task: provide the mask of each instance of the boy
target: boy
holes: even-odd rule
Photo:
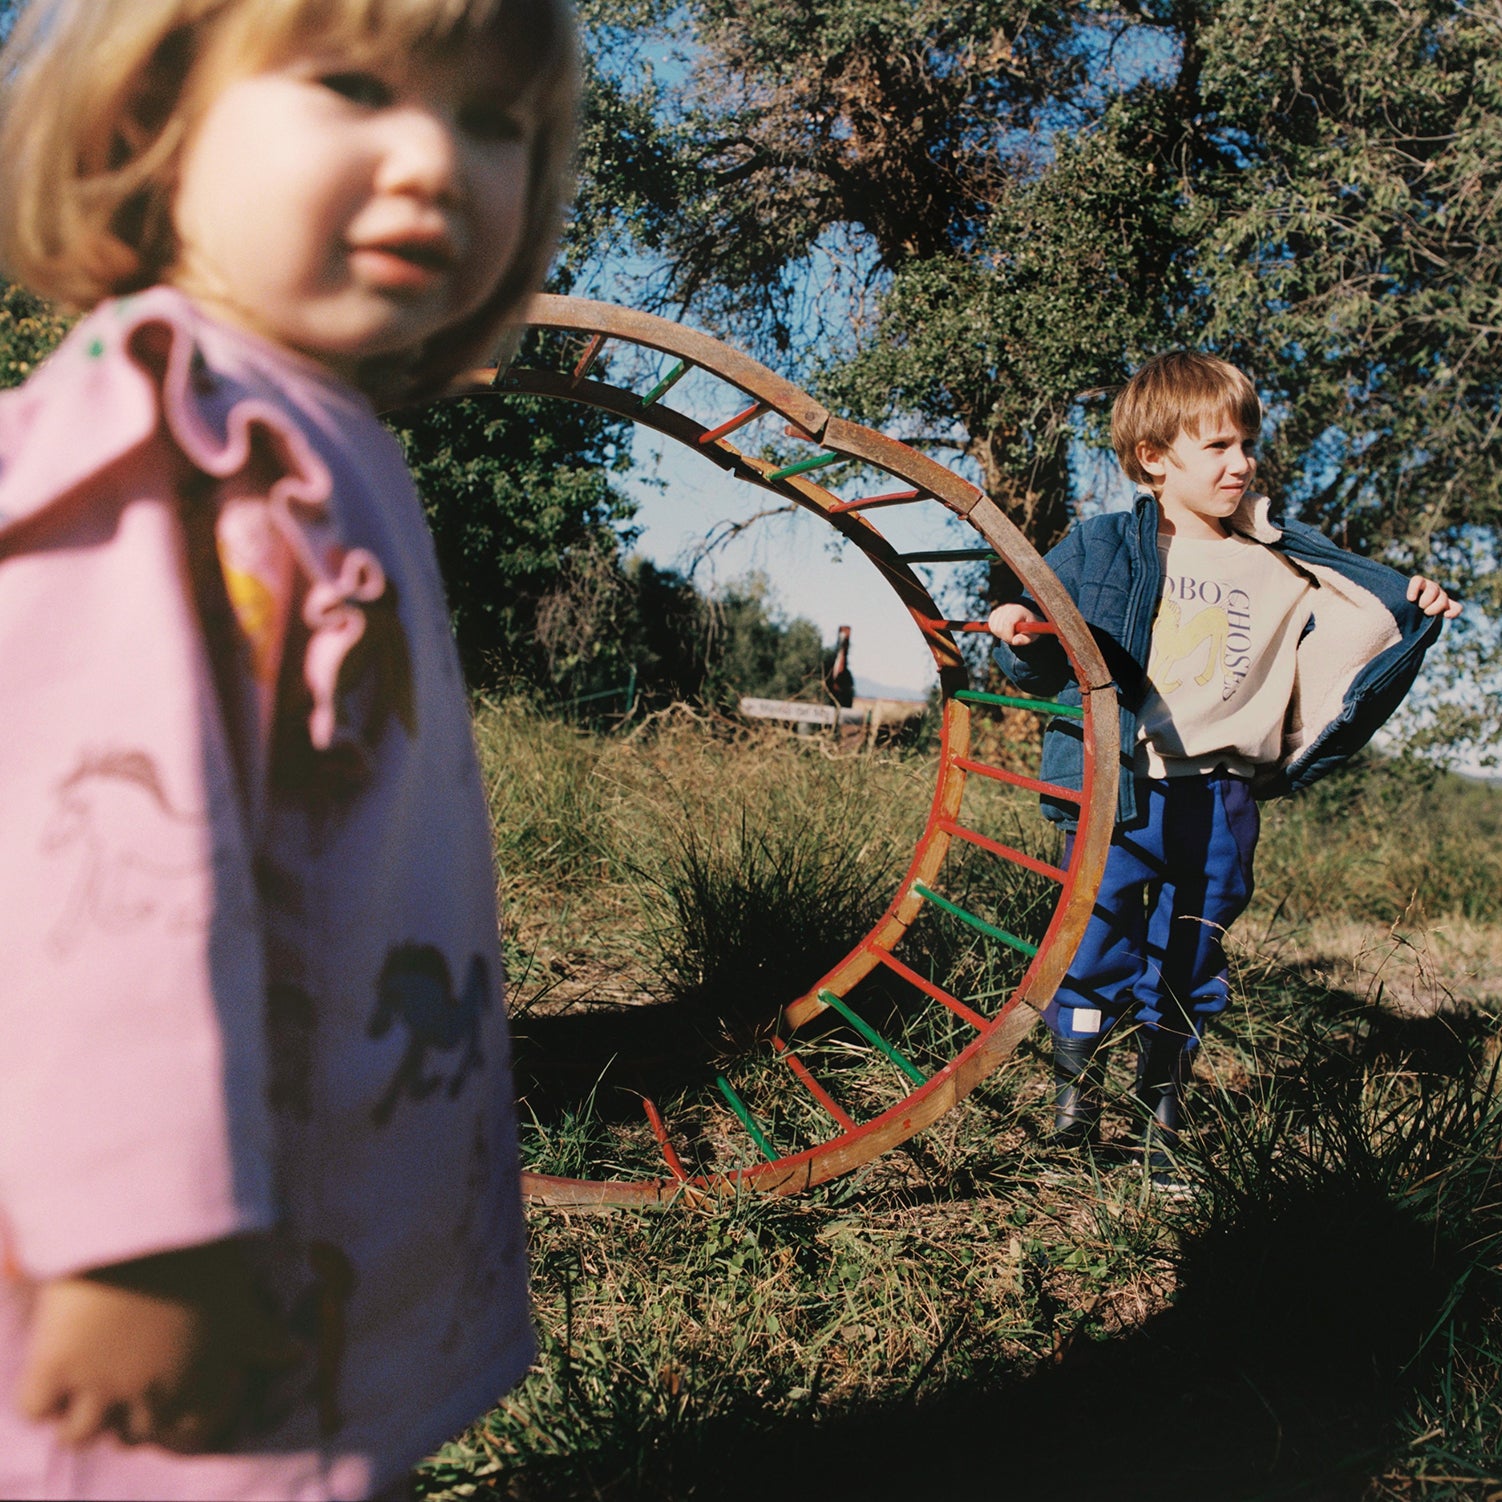
[[[1095,910],[1069,974],[1044,1014],[1052,1036],[1056,1093],[1055,1143],[1074,1147],[1094,1139],[1100,1110],[1098,1044],[1123,1016],[1140,1023],[1137,1088],[1149,1165],[1159,1188],[1178,1185],[1164,1150],[1174,1146],[1191,1053],[1228,999],[1223,933],[1251,900],[1258,799],[1303,789],[1363,746],[1403,699],[1439,629],[1461,609],[1438,585],[1341,550],[1310,527],[1271,518],[1269,501],[1251,490],[1262,408],[1247,376],[1221,360],[1181,350],[1148,361],[1122,390],[1112,411],[1112,445],[1127,475],[1143,489],[1132,511],[1096,516],[1072,529],[1046,558],[1096,634],[1120,694],[1122,750],[1118,817]],[[1041,618],[1027,599],[999,606],[989,619],[1002,669],[1025,692],[1081,702],[1058,640],[1026,629]],[[1084,755],[1077,722],[1056,718],[1045,729],[1041,777],[1057,786],[1080,788]],[[1073,831],[1074,805],[1044,799],[1044,815]]]

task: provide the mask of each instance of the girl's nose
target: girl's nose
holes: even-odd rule
[[[442,112],[428,107],[414,105],[394,112],[386,122],[387,134],[376,182],[383,191],[413,194],[440,201],[455,197],[460,189],[461,163],[454,125]]]

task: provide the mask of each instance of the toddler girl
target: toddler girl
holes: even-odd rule
[[[375,408],[434,394],[497,348],[550,257],[572,144],[575,76],[567,0],[34,0],[7,51],[0,139],[0,256],[9,274],[65,305],[95,309],[23,388],[0,398],[0,1245],[0,1496],[355,1498],[396,1488],[411,1465],[495,1401],[533,1356],[487,813],[432,546],[397,447]]]

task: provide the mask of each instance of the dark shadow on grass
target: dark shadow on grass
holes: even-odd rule
[[[844,946],[835,951],[767,968],[764,980],[751,965],[734,980],[712,988],[686,988],[678,996],[645,1005],[583,1008],[563,1013],[524,1012],[511,1017],[517,1092],[528,1114],[547,1126],[588,1103],[593,1116],[602,1122],[640,1121],[643,1095],[662,1103],[712,1084],[716,1075],[748,1055],[766,1056],[782,1006],[800,995],[847,951]],[[860,987],[859,1008],[877,1027],[896,1033],[901,1026],[898,988],[875,976]],[[800,1031],[799,1038],[810,1043],[835,1032],[854,1039],[855,1034],[831,1011]]]
[[[1496,1019],[1477,1008],[1458,1008],[1426,1015],[1403,1015],[1352,997],[1350,1009],[1341,1013],[1334,1041],[1341,1042],[1341,1052],[1355,1064],[1395,1066],[1437,1075],[1472,1074],[1483,1062],[1487,1045],[1496,1033]]]
[[[659,1100],[709,1082],[727,1061],[754,1043],[757,1034],[769,1032],[776,1007],[746,1005],[737,1012],[708,997],[691,997],[631,1007],[607,1006],[558,1014],[526,1013],[512,1019],[515,1076],[518,1094],[528,1113],[548,1125],[592,1097],[592,1109],[602,1121],[641,1120],[643,1095]]]
[[[870,1502],[984,1498],[1105,1502],[1357,1502],[1403,1443],[1402,1415],[1430,1374],[1428,1358],[1413,1358],[1444,1310],[1453,1273],[1431,1227],[1361,1194],[1331,1195],[1327,1189],[1272,1204],[1258,1222],[1207,1229],[1186,1247],[1176,1305],[1124,1336],[1098,1342],[1083,1328],[1061,1345],[1062,1355],[1029,1371],[1012,1368],[956,1313],[957,1337],[904,1402],[800,1420],[778,1411],[742,1375],[742,1400],[727,1415],[723,1397],[728,1374],[717,1373],[705,1384],[722,1392],[720,1414],[696,1420],[691,1403],[670,1422],[632,1410],[580,1416],[579,1449],[572,1454],[531,1457],[488,1495],[518,1498],[724,1499],[818,1498]]]
[[[1416,1071],[1450,1075],[1475,1071],[1483,1062],[1488,1041],[1497,1033],[1497,1019],[1483,1008],[1462,1003],[1427,1013],[1402,1011],[1371,996],[1331,985],[1321,961],[1279,962],[1258,974],[1242,977],[1249,996],[1268,1011],[1295,1019],[1299,1031],[1319,1033],[1325,1048],[1359,1064],[1402,1066]]]
[[[1355,1502],[1373,1495],[1372,1480],[1405,1463],[1429,1415],[1454,1402],[1454,1428],[1435,1453],[1457,1486],[1416,1495],[1479,1499],[1494,1459],[1468,1437],[1486,1433],[1502,1378],[1502,1199],[1497,1192],[1502,1126],[1497,1077],[1418,1080],[1396,1113],[1324,1053],[1307,1060],[1303,1109],[1224,1118],[1201,1128],[1200,1196],[1175,1210],[1177,1294],[1171,1307],[1110,1339],[1077,1312],[1078,1281],[1033,1265],[1023,1294],[1038,1346],[1057,1354],[1034,1364],[987,1338],[957,1299],[946,1341],[910,1379],[904,1400],[841,1409],[811,1394],[794,1401],[787,1372],[727,1370],[701,1352],[683,1404],[666,1416],[653,1393],[613,1389],[610,1412],[575,1414],[560,1454],[530,1455],[493,1495],[516,1498],[817,1499],[1049,1499],[1064,1502]],[[694,1413],[694,1386],[713,1394],[713,1413]]]
[[[854,944],[843,937],[821,950],[803,949],[724,969],[711,985],[682,985],[663,999],[648,1004],[584,1006],[565,1012],[526,1010],[512,1015],[513,1070],[525,1114],[547,1127],[584,1108],[600,1123],[640,1122],[643,1095],[663,1105],[712,1086],[716,1075],[747,1059],[768,1059],[783,1006],[800,996],[849,953]],[[949,1061],[970,1039],[962,1028],[945,1028],[949,1015],[879,968],[850,991],[845,999],[864,1020],[931,1072]],[[873,1054],[867,1042],[831,1008],[797,1030],[797,1044],[804,1051],[836,1037],[856,1052],[825,1059],[816,1072],[839,1093],[838,1076]]]

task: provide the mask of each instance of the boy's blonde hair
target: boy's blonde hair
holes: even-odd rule
[[[1156,489],[1154,480],[1143,468],[1137,454],[1138,445],[1144,443],[1160,454],[1166,452],[1182,431],[1198,437],[1205,424],[1227,419],[1235,425],[1244,440],[1254,440],[1261,431],[1262,407],[1249,378],[1233,365],[1217,358],[1182,349],[1148,359],[1120,392],[1113,406],[1111,432],[1113,448],[1128,477],[1139,485]]]
[[[233,80],[324,45],[372,60],[447,52],[490,37],[504,46],[512,86],[537,120],[525,218],[516,255],[484,307],[370,381],[388,402],[436,393],[461,371],[492,355],[542,279],[555,248],[562,211],[571,189],[578,84],[574,26],[568,0],[31,0],[0,60],[0,261],[9,275],[65,307],[85,310],[106,297],[142,289],[162,279],[177,258],[171,202],[184,143],[196,120],[216,92]]]

